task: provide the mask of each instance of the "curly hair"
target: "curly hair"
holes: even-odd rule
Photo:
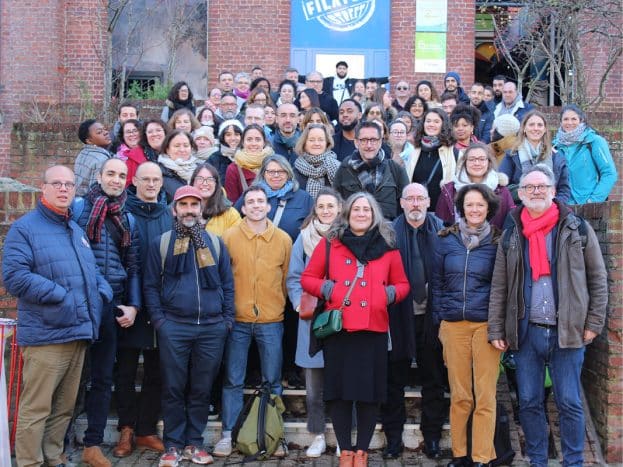
[[[428,115],[432,113],[438,115],[442,121],[442,127],[439,135],[439,139],[442,145],[447,146],[454,146],[454,139],[452,135],[452,128],[448,117],[445,111],[439,108],[429,108],[423,115],[421,120],[417,126],[416,132],[414,137],[415,147],[421,147],[421,140],[423,136],[425,136],[424,124]]]

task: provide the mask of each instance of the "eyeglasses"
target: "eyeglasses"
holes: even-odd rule
[[[266,170],[265,172],[268,176],[273,177],[281,177],[287,174],[288,173],[284,170]]]
[[[195,179],[195,183],[200,185],[205,183],[207,184],[211,184],[216,182],[216,180],[215,178],[211,176],[205,177],[200,176],[196,176]]]
[[[547,191],[547,190],[553,186],[554,185],[545,185],[541,184],[537,185],[529,184],[528,185],[520,186],[520,188],[528,193],[535,193],[536,191],[543,192]]]
[[[381,138],[359,138],[358,141],[362,144],[364,145],[369,144],[376,144],[381,141]]]
[[[75,188],[76,184],[73,182],[62,182],[56,181],[54,182],[45,182],[45,184],[50,185],[55,189],[58,190],[64,187],[68,190],[71,190]]]
[[[308,80],[307,82],[311,83],[312,84],[319,84],[323,83],[323,80]]]
[[[421,203],[425,202],[428,198],[429,197],[421,196],[413,197],[415,196],[410,196],[408,197],[400,197],[408,203],[413,204],[417,202],[418,204]]]
[[[137,129],[131,129],[129,130],[124,130],[124,135],[134,135],[139,133],[139,130]]]
[[[467,162],[476,163],[483,163],[487,162],[488,159],[485,157],[470,157],[466,159]]]
[[[395,88],[399,91],[406,91],[410,88],[407,87],[399,86]]]
[[[403,136],[407,134],[406,131],[394,130],[393,130],[389,133],[395,136]]]

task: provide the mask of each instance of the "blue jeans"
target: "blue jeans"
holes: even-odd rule
[[[182,450],[187,445],[203,446],[202,435],[208,421],[211,387],[220,367],[228,331],[225,322],[200,325],[174,322],[167,319],[158,330],[162,383],[162,407],[164,426],[164,439],[165,448],[175,447]]]
[[[532,466],[548,466],[548,429],[545,415],[544,396],[545,365],[549,367],[556,404],[559,412],[561,443],[563,458],[563,466],[582,466],[583,456],[585,427],[580,378],[585,348],[561,349],[558,344],[558,333],[556,327],[544,328],[530,324],[524,341],[514,355],[515,359],[519,402],[519,416],[526,442],[526,453],[530,460]]]
[[[102,444],[108,416],[112,394],[113,374],[117,343],[117,324],[112,310],[113,304],[108,304],[103,308],[98,340],[91,345],[89,350],[90,356],[90,380],[91,384],[86,401],[86,410],[88,426],[84,436],[84,443],[85,447],[97,446]]]
[[[225,374],[223,387],[222,404],[223,431],[231,431],[242,409],[243,403],[243,388],[247,363],[248,353],[252,338],[256,341],[259,352],[262,380],[269,383],[273,394],[281,395],[282,389],[281,383],[282,349],[283,323],[247,323],[235,322],[227,341],[225,353]]]

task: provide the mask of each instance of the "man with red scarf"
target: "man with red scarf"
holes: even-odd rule
[[[74,213],[78,224],[85,232],[95,256],[97,266],[113,289],[113,301],[103,309],[99,338],[89,349],[91,386],[86,401],[86,409],[88,424],[83,440],[85,448],[81,460],[93,467],[107,467],[111,465],[99,447],[102,443],[112,394],[113,373],[117,344],[118,328],[128,328],[132,326],[141,306],[140,263],[138,229],[132,228],[133,220],[130,214],[125,212],[127,165],[119,159],[109,159],[102,166],[97,176],[97,184],[93,184],[91,188],[84,198],[77,198],[74,204]]]
[[[585,348],[602,330],[605,320],[608,294],[606,269],[596,235],[588,223],[574,215],[569,208],[555,199],[555,177],[549,167],[538,163],[521,176],[518,194],[524,205],[511,211],[512,224],[498,248],[490,296],[488,336],[492,345],[500,350],[513,352],[516,368],[520,423],[525,434],[526,452],[532,466],[548,466],[548,432],[544,406],[544,390],[545,368],[549,368],[559,415],[563,465],[576,466],[583,465],[584,436],[585,430],[580,378]]]

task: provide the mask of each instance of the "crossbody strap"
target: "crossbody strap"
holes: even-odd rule
[[[284,211],[287,201],[286,199],[281,199],[279,200],[278,201],[278,206],[276,210],[275,215],[272,221],[275,226],[278,227]]]

